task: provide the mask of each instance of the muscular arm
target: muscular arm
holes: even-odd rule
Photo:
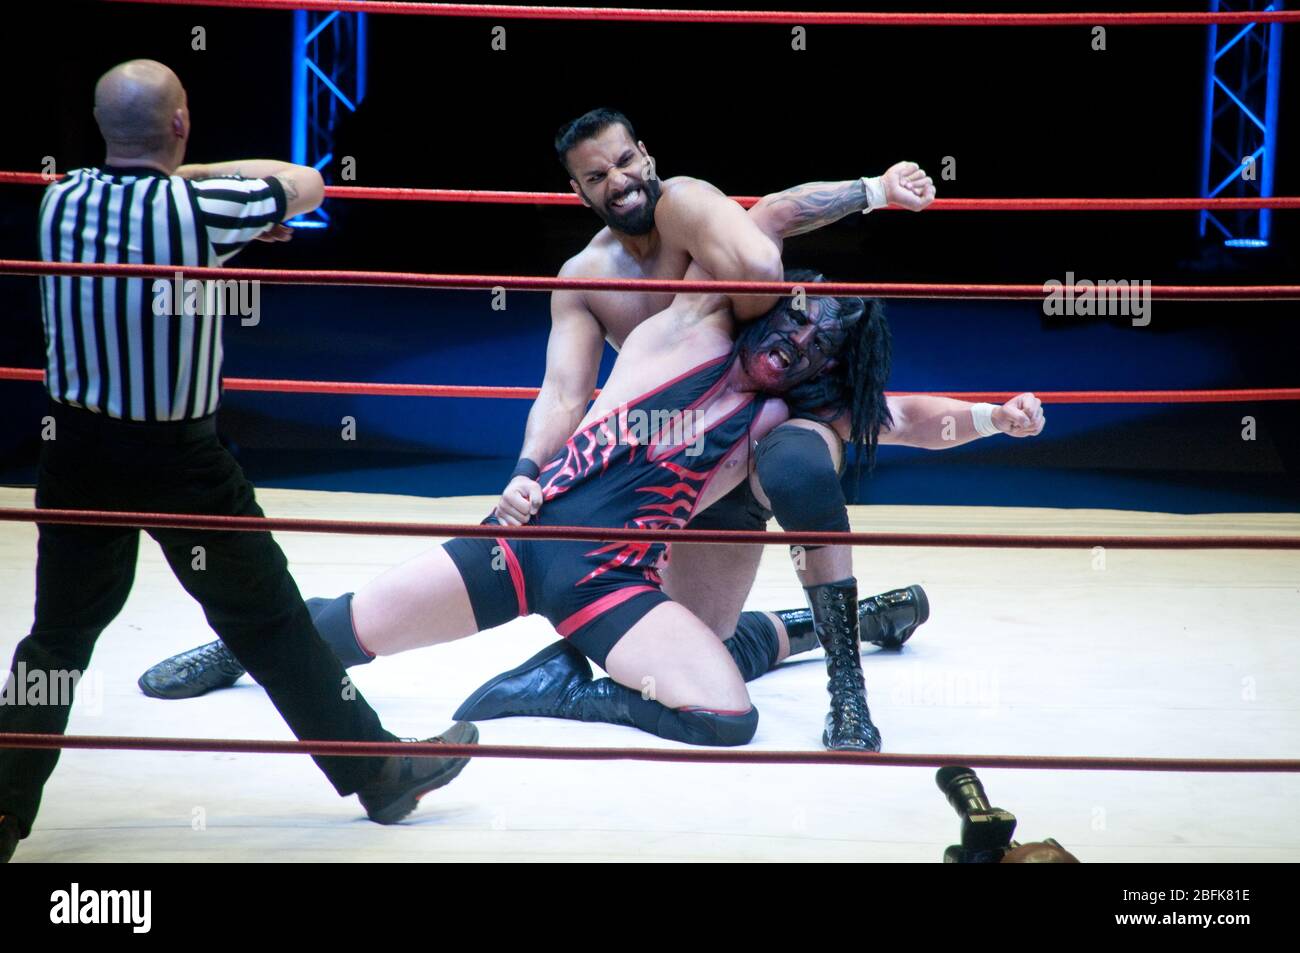
[[[577,292],[557,291],[551,296],[552,324],[547,346],[546,371],[539,395],[529,413],[521,455],[542,465],[563,447],[583,417],[596,382],[604,340],[604,330]]]
[[[686,180],[667,187],[655,210],[655,221],[661,236],[666,243],[686,249],[696,263],[717,280],[780,281],[783,275],[779,244],[772,239],[744,209],[711,185],[697,180]],[[746,296],[733,297],[732,306],[737,320],[750,320],[767,312],[776,300],[773,296]]]
[[[818,182],[808,183],[765,196],[749,210],[749,216],[760,229],[779,246],[782,239],[807,233],[833,223],[854,212],[859,212],[867,208],[867,192],[861,179],[840,182]]]
[[[808,183],[765,196],[749,210],[750,218],[780,247],[783,238],[804,234],[835,222],[853,212],[860,212],[871,207],[870,196],[863,179],[849,181]],[[893,165],[878,179],[873,180],[877,204],[882,199],[891,206],[919,212],[929,206],[935,197],[934,183],[915,162],[903,161]]]
[[[961,445],[980,438],[972,422],[971,403],[948,398],[919,395],[886,397],[894,423],[893,428],[880,432],[879,443],[942,450]]]
[[[969,443],[981,436],[975,428],[971,413],[972,403],[954,399],[925,395],[890,396],[886,399],[894,422],[893,429],[881,431],[878,442],[937,450],[943,450]],[[1025,393],[992,410],[992,422],[1002,433],[1017,437],[1035,436],[1043,430],[1045,420],[1040,401],[1030,393]]]
[[[556,291],[551,298],[552,324],[548,341],[545,377],[538,396],[529,412],[520,456],[541,467],[561,449],[580,423],[592,394],[598,372],[605,331],[586,304],[581,293]],[[505,525],[522,525],[538,512],[543,502],[542,490],[536,480],[522,474],[510,479],[494,512]],[[567,263],[560,276],[574,276],[577,270]]]

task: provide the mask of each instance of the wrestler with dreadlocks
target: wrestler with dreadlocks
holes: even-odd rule
[[[802,310],[797,298],[784,298],[760,319],[740,325],[722,380],[738,372],[763,394],[779,396],[751,421],[747,441],[731,454],[687,518],[692,518],[738,485],[737,476],[726,471],[744,463],[754,495],[763,505],[790,516],[803,529],[849,531],[844,495],[836,472],[816,493],[806,493],[806,473],[796,480],[793,457],[805,461],[810,450],[800,436],[822,441],[811,429],[778,427],[787,413],[789,424],[807,420],[830,424],[841,439],[858,447],[858,467],[872,468],[879,442],[943,450],[992,431],[987,416],[1005,415],[1004,425],[1031,435],[1045,425],[1039,400],[1026,393],[1000,408],[923,395],[887,397],[884,392],[891,364],[891,338],[882,303],[873,299],[809,296]],[[662,736],[704,744],[734,744],[748,741],[757,715],[733,679],[708,707],[697,700],[688,709],[678,705],[685,697],[664,692],[690,673],[700,675],[712,661],[703,639],[690,639],[699,655],[668,657],[685,638],[668,615],[660,628],[630,632],[609,651],[607,664],[560,624],[562,639],[516,668],[489,680],[460,707],[455,717],[477,721],[517,715],[547,716],[632,725]],[[743,680],[752,681],[790,655],[821,645],[825,650],[831,700],[822,741],[831,750],[880,750],[881,740],[868,709],[859,653],[859,622],[850,546],[808,547],[796,564],[811,608],[804,619],[794,612],[745,614],[735,636],[723,642]],[[581,508],[556,517],[554,468],[542,474],[546,503],[530,523],[580,521]],[[788,270],[784,277],[813,295],[823,276],[807,270]],[[630,670],[617,666],[637,635],[646,641]],[[627,342],[667,348],[675,324],[667,322],[667,337]],[[653,685],[658,698],[676,711],[644,699],[633,689]],[[583,654],[604,666],[612,677],[595,680]],[[627,547],[589,547],[591,554],[627,553]],[[709,724],[707,734],[684,733],[684,724]],[[635,518],[626,525],[668,525],[661,519]],[[669,310],[649,320],[656,323],[680,307],[680,297]],[[747,618],[770,619],[765,625],[744,624]],[[675,666],[683,658],[693,667],[684,671]],[[676,372],[679,363],[663,370],[662,377]],[[744,710],[714,708],[744,703]],[[768,416],[772,404],[779,404],[779,414]],[[688,276],[704,274],[694,264]],[[778,627],[789,640],[777,640]]]

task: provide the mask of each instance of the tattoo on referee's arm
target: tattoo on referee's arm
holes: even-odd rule
[[[287,177],[275,176],[281,182],[287,201],[294,201],[299,197],[299,193],[292,180]]]

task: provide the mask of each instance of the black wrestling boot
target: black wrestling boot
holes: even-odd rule
[[[146,671],[137,682],[144,694],[157,698],[173,700],[198,697],[211,691],[231,687],[247,670],[220,640],[165,659]],[[308,598],[305,602],[318,633],[346,668],[368,663],[374,659],[361,647],[352,624],[351,603],[353,592],[334,598]]]
[[[171,700],[198,697],[210,691],[231,687],[246,671],[222,641],[218,640],[166,659],[147,670],[138,680],[138,686],[143,693],[151,697]]]
[[[842,581],[804,588],[809,602],[817,636],[825,652],[831,708],[826,718],[823,742],[828,750],[880,751],[882,738],[871,720],[861,666],[858,617],[855,607],[857,592],[856,580],[851,577]]]
[[[929,616],[928,598],[920,584],[861,599],[858,604],[861,643],[868,643],[887,649],[900,649],[920,625],[926,622]],[[812,615],[808,608],[774,612],[787,629],[792,655],[816,648],[817,642],[813,629]]]
[[[634,724],[625,704],[621,704],[624,689],[608,679],[594,680],[590,664],[584,655],[564,639],[554,643],[517,667],[491,679],[474,692],[453,715],[455,719],[478,721],[515,716],[554,717],[628,725]]]
[[[561,639],[521,665],[486,682],[456,711],[455,718],[481,720],[514,716],[550,717],[634,727],[666,739],[697,745],[730,746],[747,744],[755,736],[759,713],[752,706],[743,712],[722,712],[696,708],[671,709],[607,677],[595,680],[587,658],[569,643]]]
[[[904,589],[894,590],[864,599],[858,602],[861,640],[888,649],[900,649],[918,627],[928,621],[930,610],[927,597],[921,585],[914,585]]]

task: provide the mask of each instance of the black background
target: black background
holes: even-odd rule
[[[505,21],[507,50],[491,50],[491,20],[371,15],[368,95],[358,112],[343,119],[337,153],[356,157],[357,185],[562,190],[568,185],[549,145],[560,123],[598,104],[623,109],[665,174],[707,178],[731,194],[760,194],[795,182],[876,174],[902,157],[918,160],[937,177],[945,156],[955,157],[957,178],[939,185],[943,197],[1088,196],[1189,196],[1198,195],[1206,49],[1204,27],[1108,27],[1105,51],[1093,51],[1091,28],[809,28],[806,51],[792,51],[789,26]],[[94,79],[118,61],[140,55],[171,64],[187,87],[193,122],[190,161],[288,155],[290,13],[96,3],[53,5],[63,11],[8,48],[0,73],[19,117],[0,146],[0,167],[35,170],[43,155],[55,155],[60,170],[102,160],[90,110]],[[997,214],[952,212],[891,225],[890,243],[870,242],[850,224],[800,244],[800,251],[844,278],[1032,280],[1075,273],[1178,281],[1200,271],[1227,280],[1280,280],[1296,272],[1296,214],[1277,213],[1271,249],[1229,253],[1196,237],[1196,214]],[[591,233],[591,220],[564,209],[353,202],[334,204],[346,227],[275,252],[361,267],[552,271]],[[1284,64],[1276,194],[1295,194],[1296,126],[1290,117],[1297,51]],[[4,201],[6,256],[34,248],[26,213],[37,189]],[[206,29],[206,51],[191,50],[192,27]],[[1002,4],[998,10],[1044,10],[1056,4]],[[927,4],[926,9],[982,9],[986,4]],[[1123,10],[1132,4],[1088,3],[1090,10]],[[257,264],[255,248],[240,263]]]

